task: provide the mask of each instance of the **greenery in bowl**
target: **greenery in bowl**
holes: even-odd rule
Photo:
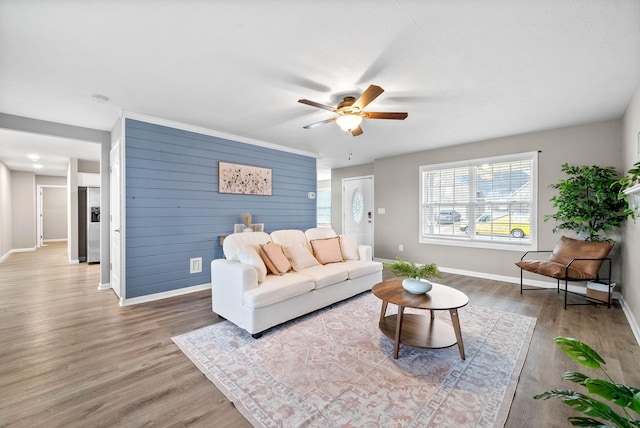
[[[640,389],[623,384],[615,383],[602,366],[606,363],[600,355],[587,345],[573,338],[557,337],[553,341],[568,355],[575,361],[586,367],[600,370],[605,376],[607,380],[590,377],[578,372],[571,371],[565,372],[562,376],[562,380],[568,380],[585,387],[591,395],[602,398],[619,406],[621,413],[615,410],[605,402],[591,396],[565,389],[556,389],[534,396],[534,399],[543,399],[556,398],[589,417],[568,417],[569,422],[574,426],[589,427],[612,427],[627,428],[640,427],[640,419],[630,414],[630,411],[640,415]],[[608,421],[607,424],[593,418],[598,418]]]
[[[441,273],[435,264],[429,264],[417,265],[412,262],[407,262],[398,257],[392,262],[384,263],[383,266],[391,271],[395,275],[401,277],[416,278],[414,277],[427,278],[432,277],[443,278]]]

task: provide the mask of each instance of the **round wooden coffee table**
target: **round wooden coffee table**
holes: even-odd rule
[[[395,342],[394,351],[394,359],[398,358],[399,347],[400,343],[419,348],[444,348],[452,346],[457,343],[461,359],[465,359],[464,349],[457,309],[467,305],[469,301],[468,296],[460,291],[448,286],[434,283],[432,288],[428,293],[416,295],[408,292],[402,288],[401,280],[389,280],[373,285],[372,293],[383,301],[380,317],[379,328],[384,334]],[[445,322],[435,319],[434,314],[435,310],[448,310],[451,317],[453,329]],[[403,314],[406,307],[412,308],[430,310],[430,316],[418,314]],[[398,313],[386,316],[388,302],[398,306]]]

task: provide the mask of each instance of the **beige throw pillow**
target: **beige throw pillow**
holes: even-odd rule
[[[339,239],[342,256],[343,260],[359,260],[358,246],[357,239],[355,235],[339,235]]]
[[[343,261],[339,240],[339,237],[337,237],[322,239],[317,239],[310,242],[316,259],[323,265],[328,263],[341,262]]]
[[[260,255],[268,270],[272,273],[278,275],[283,275],[291,269],[291,264],[285,255],[281,246],[272,242],[260,245],[259,250]]]
[[[298,272],[306,268],[314,266],[319,265],[319,263],[314,257],[308,249],[308,248],[300,246],[292,246],[288,247],[284,247],[284,254],[289,260],[294,270]]]

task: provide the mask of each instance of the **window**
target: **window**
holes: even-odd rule
[[[535,249],[536,240],[537,162],[537,152],[527,153],[459,162],[424,166],[420,167],[420,242],[470,246],[489,248],[514,249],[520,251],[524,248]]]
[[[317,227],[331,227],[331,188],[325,189],[317,189]]]

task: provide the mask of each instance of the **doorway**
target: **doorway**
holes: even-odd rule
[[[41,247],[48,241],[67,241],[67,236],[68,217],[67,210],[67,199],[66,186],[52,185],[37,185],[37,247]]]
[[[352,234],[356,235],[359,244],[374,246],[373,198],[374,182],[373,176],[365,176],[361,177],[346,178],[342,180],[342,198],[343,234]]]

